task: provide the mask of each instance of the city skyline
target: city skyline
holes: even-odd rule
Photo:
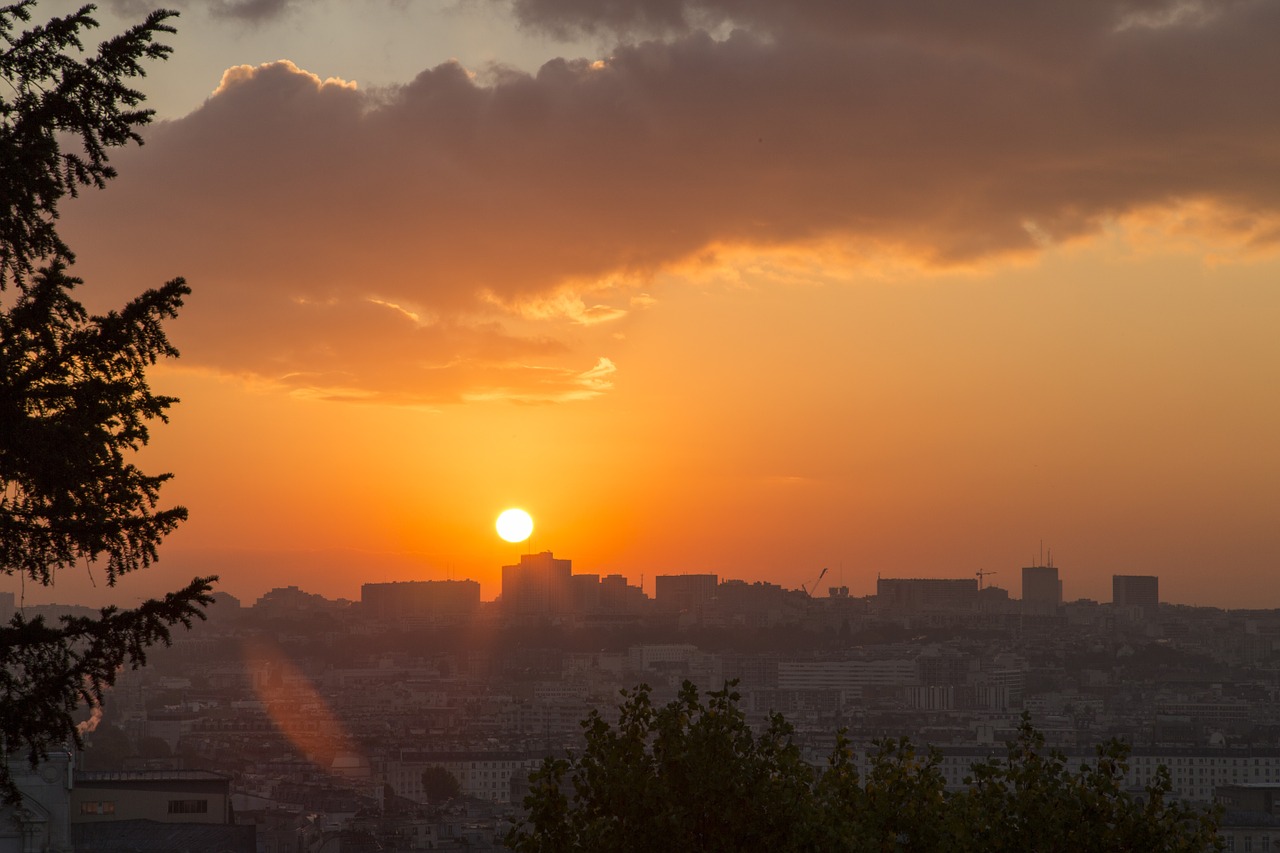
[[[801,587],[826,567],[864,595],[880,573],[902,577],[1017,572],[1043,540],[1069,575],[1065,596],[1107,600],[1113,574],[1158,575],[1165,599],[1221,607],[1280,606],[1279,336],[1280,125],[1265,104],[1280,84],[1271,38],[1280,15],[1272,3],[1050,3],[1034,12],[981,2],[962,20],[931,9],[797,2],[792,13],[716,0],[680,0],[660,15],[647,4],[480,3],[180,2],[174,56],[137,82],[159,114],[141,146],[111,153],[119,178],[64,205],[59,231],[77,254],[78,295],[95,311],[182,274],[194,290],[170,332],[183,357],[152,371],[153,388],[181,398],[142,455],[143,468],[174,472],[162,499],[191,509],[153,567],[111,589],[92,571],[64,572],[51,590],[25,589],[26,599],[131,603],[208,573],[250,596],[289,583],[348,598],[366,581],[472,577],[492,599],[513,553],[491,530],[498,511],[520,505],[539,521],[530,548],[572,555],[576,566],[635,579],[668,568]],[[138,3],[110,0],[99,11],[103,39],[139,17]],[[38,5],[39,16],[76,7],[61,0]]]
[[[438,599],[450,613],[469,612],[474,604],[502,605],[506,615],[548,615],[596,609],[631,610],[638,602],[627,595],[668,610],[696,609],[715,596],[720,585],[757,585],[787,593],[802,593],[812,599],[877,599],[882,607],[911,609],[924,601],[979,610],[980,593],[987,588],[1000,595],[986,598],[987,606],[1019,602],[1026,612],[1043,616],[1079,602],[1150,608],[1163,604],[1213,608],[1193,601],[1169,601],[1159,592],[1160,578],[1152,575],[1115,574],[1110,578],[1110,597],[1071,596],[1064,594],[1065,580],[1050,559],[1019,567],[1021,580],[1016,589],[987,579],[1000,572],[981,570],[968,575],[877,575],[871,591],[852,589],[825,566],[814,581],[793,589],[765,578],[747,582],[740,578],[700,572],[658,571],[635,578],[572,568],[573,558],[558,557],[551,551],[522,553],[514,564],[502,566],[503,582],[495,594],[481,595],[482,584],[471,577],[407,578],[392,581],[362,580],[352,595],[332,595],[331,600],[363,603],[384,616],[429,607]],[[46,595],[25,599],[12,592],[0,590],[0,612],[11,612],[15,607],[92,606],[92,602],[64,600]],[[228,595],[246,607],[282,592],[331,598],[296,583],[264,589],[260,594],[240,595],[234,590],[219,588],[217,596]],[[529,606],[529,572],[544,574],[549,571],[561,578],[564,588],[554,592],[557,581],[549,577],[537,582],[540,589],[532,593],[537,603]],[[584,595],[584,587],[569,582],[594,580],[596,589]],[[1250,607],[1218,609],[1249,611],[1276,610],[1280,608]],[[558,596],[562,599],[556,606],[549,603]]]
[[[1,642],[1,849],[490,850],[913,846],[981,851],[1050,844],[1270,851],[1280,825],[1280,527],[1280,335],[1280,115],[1263,107],[1280,84],[1280,5],[1262,0],[1048,0],[1040,4],[794,0],[781,5],[718,0],[182,0],[148,13],[146,0],[20,0],[0,16],[0,464]]]

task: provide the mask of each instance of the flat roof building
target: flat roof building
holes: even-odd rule
[[[882,612],[912,614],[934,612],[971,612],[977,609],[978,595],[978,581],[972,578],[954,579],[922,578],[877,578],[877,603]]]
[[[370,616],[384,620],[413,619],[435,619],[472,614],[478,609],[480,602],[480,583],[470,580],[416,581],[362,584],[360,602]]]
[[[221,774],[200,770],[167,770],[158,771],[76,771],[71,794],[71,819],[73,823],[89,823],[136,819],[164,822],[231,824],[230,778]]]
[[[1063,591],[1062,582],[1059,578],[1057,566],[1032,566],[1022,568],[1022,599],[1024,612],[1054,614],[1063,602]]]
[[[1158,576],[1113,575],[1113,604],[1120,607],[1133,607],[1154,608],[1159,605]]]
[[[716,574],[684,574],[680,575],[658,575],[655,579],[655,605],[657,609],[672,612],[697,612],[717,596],[718,578]]]

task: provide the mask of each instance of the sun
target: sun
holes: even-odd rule
[[[530,515],[522,509],[513,508],[506,510],[499,515],[496,524],[498,535],[507,542],[516,543],[522,542],[529,538],[533,530],[533,521]]]

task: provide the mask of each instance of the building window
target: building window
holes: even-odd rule
[[[115,811],[115,805],[114,801],[85,801],[81,803],[80,812],[83,815],[114,815]]]
[[[208,799],[203,800],[172,800],[168,801],[168,814],[204,814],[208,812]]]

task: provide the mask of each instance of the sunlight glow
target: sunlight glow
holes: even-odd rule
[[[500,537],[508,542],[515,543],[522,542],[529,538],[533,530],[533,521],[530,515],[523,510],[514,508],[503,511],[496,521],[496,528]]]

